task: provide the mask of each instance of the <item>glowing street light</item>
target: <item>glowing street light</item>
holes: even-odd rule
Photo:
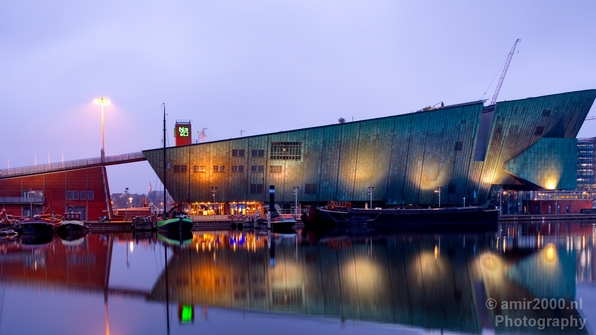
[[[104,136],[104,105],[108,105],[110,104],[110,100],[103,97],[102,97],[98,99],[94,99],[94,103],[97,104],[101,105],[102,119],[101,118],[102,132],[102,140],[101,157],[102,163],[103,163],[105,155]]]
[[[440,209],[441,205],[441,195],[442,187],[438,187],[435,189],[435,193],[439,194],[438,195],[438,206]]]

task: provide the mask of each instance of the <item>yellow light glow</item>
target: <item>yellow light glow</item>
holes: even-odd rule
[[[106,98],[100,97],[102,98],[95,99],[92,101],[96,104],[101,105],[108,105],[110,104],[110,100]]]
[[[548,244],[544,251],[545,253],[545,259],[550,262],[554,261],[556,258],[556,250],[553,244]]]

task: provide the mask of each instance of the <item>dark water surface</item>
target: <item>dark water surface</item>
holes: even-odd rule
[[[63,239],[59,236],[0,239],[0,334],[377,334],[410,334],[449,333],[453,334],[550,333],[593,334],[596,329],[596,270],[593,265],[596,224],[548,222],[502,225],[499,233],[466,235],[402,234],[362,228],[317,231],[301,228],[295,233],[280,234],[263,231],[196,231],[187,236],[163,236],[155,234],[112,233],[108,234],[91,233],[79,238]]]

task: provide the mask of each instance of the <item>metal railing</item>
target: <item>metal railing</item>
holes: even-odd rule
[[[38,205],[44,203],[44,197],[35,196],[31,197],[26,197],[4,196],[0,196],[0,204],[34,204]]]
[[[146,159],[142,152],[105,156],[103,162],[102,161],[101,157],[75,160],[43,164],[39,164],[34,166],[29,166],[13,168],[0,169],[0,179],[21,176],[38,174],[91,167],[95,166],[112,165],[135,162],[147,160]]]

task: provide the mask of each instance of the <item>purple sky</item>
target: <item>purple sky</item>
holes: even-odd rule
[[[453,104],[492,97],[504,62],[516,39],[521,38],[498,99],[510,100],[577,90],[596,88],[596,44],[589,38],[596,30],[596,1],[582,1],[545,3],[541,1],[223,1],[46,1],[0,1],[0,97],[2,113],[0,168],[17,167],[67,160],[99,157],[101,145],[101,109],[91,101],[104,95],[113,102],[105,110],[105,147],[107,156],[162,147],[162,103],[166,104],[170,137],[175,120],[192,120],[194,142],[201,127],[207,128],[207,141],[251,135],[336,123],[340,116],[349,121],[411,112],[438,103]],[[108,168],[111,192],[122,192],[126,186],[134,193],[146,193],[150,182],[156,190],[156,175],[146,162]],[[588,121],[578,136],[596,137],[596,121]]]

